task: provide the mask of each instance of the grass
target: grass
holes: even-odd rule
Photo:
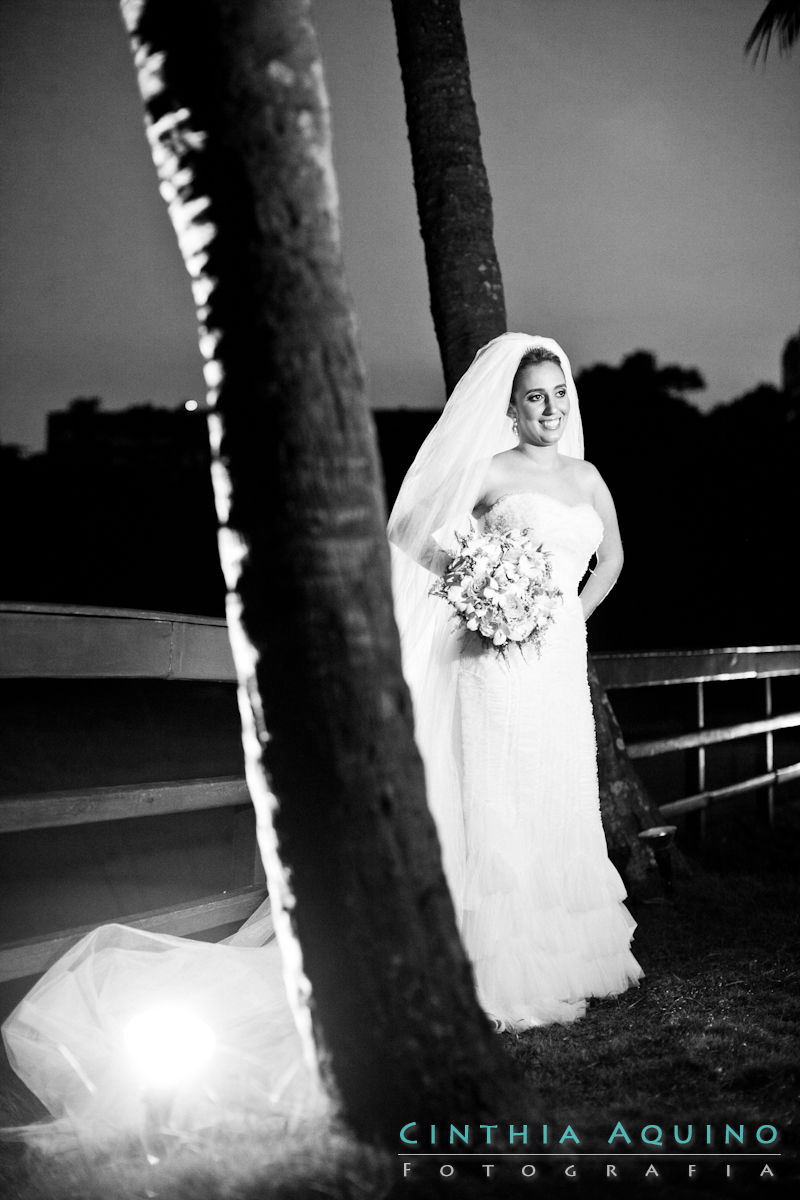
[[[641,1114],[654,1121],[757,1119],[786,1126],[791,1119],[800,1080],[796,1025],[800,1010],[798,991],[797,912],[800,889],[793,880],[761,880],[745,876],[700,876],[683,886],[681,904],[675,909],[632,910],[640,921],[635,948],[647,976],[640,986],[616,999],[591,1002],[586,1021],[574,1027],[550,1027],[507,1040],[511,1055],[529,1077],[544,1109],[592,1124],[592,1114],[603,1113],[603,1121]],[[567,1092],[562,1084],[564,1074],[570,1081]]]
[[[753,824],[752,813],[732,814],[721,838],[714,829],[689,878],[678,879],[676,905],[635,905],[632,910],[639,924],[633,948],[646,973],[642,985],[615,999],[591,1002],[585,1019],[572,1026],[552,1026],[503,1037],[523,1091],[520,1120],[559,1131],[569,1124],[580,1136],[582,1148],[601,1149],[618,1119],[635,1140],[644,1124],[673,1125],[776,1125],[782,1132],[777,1180],[760,1182],[750,1164],[737,1168],[732,1182],[714,1159],[702,1164],[697,1178],[689,1182],[684,1161],[659,1162],[658,1197],[773,1196],[796,1191],[797,1111],[800,1076],[797,1030],[800,1007],[798,947],[800,892],[796,868],[800,846],[800,802],[779,806],[774,832]],[[579,1162],[579,1181],[565,1179],[561,1165],[542,1164],[536,1180],[520,1183],[516,1164],[492,1184],[469,1175],[459,1162],[457,1178],[442,1181],[425,1172],[416,1184],[399,1181],[395,1156],[361,1146],[333,1126],[311,1132],[300,1127],[270,1138],[268,1130],[228,1129],[213,1136],[179,1141],[157,1166],[149,1167],[137,1142],[109,1153],[84,1143],[54,1157],[7,1138],[0,1156],[0,1195],[28,1200],[168,1199],[173,1200],[299,1200],[306,1197],[352,1200],[379,1197],[533,1195],[586,1197],[605,1190],[604,1164]],[[607,1186],[613,1198],[648,1195],[653,1182],[642,1177],[649,1158],[620,1162],[621,1177]],[[3,1124],[29,1120],[36,1115],[23,1088],[2,1075]]]
[[[303,1197],[361,1200],[386,1194],[391,1184],[391,1156],[359,1144],[344,1133],[333,1128],[270,1129],[262,1124],[256,1129],[227,1127],[197,1138],[187,1137],[173,1144],[161,1162],[148,1164],[141,1144],[135,1141],[105,1149],[73,1139],[60,1151],[45,1141],[41,1149],[20,1146],[14,1162],[8,1161],[0,1183],[0,1195],[28,1200],[154,1200],[158,1197],[167,1200],[253,1200],[261,1196],[274,1200],[298,1200]]]

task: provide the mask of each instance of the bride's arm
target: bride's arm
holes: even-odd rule
[[[616,582],[622,569],[624,557],[617,516],[612,496],[607,486],[595,468],[591,467],[593,473],[592,502],[603,523],[604,529],[603,539],[597,551],[597,563],[582,589],[580,596],[585,618],[589,617],[608,594]]]
[[[443,576],[452,556],[450,552],[442,548],[433,535],[437,517],[430,515],[436,511],[434,497],[422,504],[400,516],[393,513],[388,530],[388,540],[426,570],[437,576]]]
[[[397,511],[402,505],[399,500],[389,520],[388,539],[407,554],[411,559],[436,576],[443,576],[452,558],[453,551],[443,548],[435,536],[437,532],[452,533],[448,522],[455,520],[454,513],[464,516],[473,504],[474,488],[471,483],[475,473],[474,465],[470,470],[456,472],[440,483],[436,490],[403,511]],[[478,463],[478,479],[484,478],[478,489],[479,497],[475,504],[476,509],[480,508],[487,489],[487,471],[491,463]],[[454,502],[453,497],[462,497],[469,494],[469,502]]]
[[[451,553],[440,547],[433,537],[427,539],[422,546],[414,547],[404,535],[403,521],[396,524],[390,536],[389,540],[412,557],[422,567],[437,576],[443,576],[452,557]]]

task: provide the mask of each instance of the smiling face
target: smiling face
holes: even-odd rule
[[[520,368],[514,380],[509,415],[516,415],[519,442],[540,446],[555,445],[564,432],[570,406],[564,374],[560,366],[550,360]]]

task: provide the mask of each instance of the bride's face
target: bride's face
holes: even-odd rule
[[[569,401],[564,373],[556,363],[547,361],[525,368],[517,376],[513,385],[510,413],[516,412],[519,442],[544,446],[556,444],[563,434],[569,409]]]

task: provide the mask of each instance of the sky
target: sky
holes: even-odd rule
[[[505,285],[509,327],[555,337],[577,369],[601,361],[614,363],[638,348],[700,370],[707,383],[701,406],[731,399],[762,381],[779,383],[781,349],[799,324],[800,52],[753,67],[742,48],[765,0],[462,0],[476,103],[494,204],[496,242]],[[43,447],[46,414],[78,396],[100,396],[109,410],[147,402],[172,407],[203,394],[190,290],[149,158],[134,75],[115,0],[0,0],[0,442]],[[316,0],[313,5],[332,103],[335,159],[341,198],[345,262],[357,309],[373,407],[436,406],[444,402],[443,384],[430,315],[389,0]]]

